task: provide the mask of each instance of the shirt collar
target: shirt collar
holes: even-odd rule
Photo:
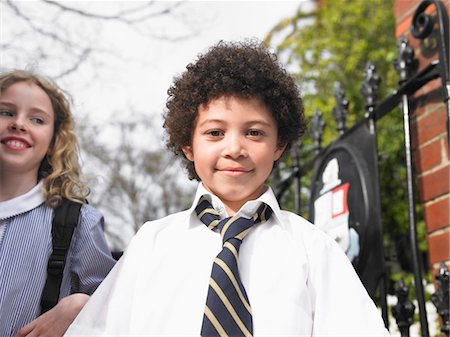
[[[15,198],[0,202],[0,219],[5,219],[10,218],[33,209],[40,205],[44,202],[44,199],[42,191],[43,181],[40,181],[39,183],[26,193]]]
[[[257,199],[246,202],[236,214],[247,218],[251,218],[257,210],[261,203],[265,203],[270,206],[273,212],[272,216],[276,221],[280,223],[281,215],[281,211],[277,200],[275,196],[271,187],[267,186],[266,191]],[[195,209],[201,197],[203,196],[210,201],[215,210],[219,213],[220,217],[223,218],[229,216],[226,211],[225,207],[220,199],[207,190],[201,182],[200,182],[197,188],[197,191],[192,205],[189,211],[194,213],[195,217]]]

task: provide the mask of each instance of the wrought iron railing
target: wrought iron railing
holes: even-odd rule
[[[309,189],[311,200],[315,195],[314,174],[317,181],[319,173],[324,174],[325,170],[321,165],[342,149],[352,152],[355,147],[355,141],[349,141],[350,134],[356,134],[359,129],[367,129],[370,148],[370,138],[374,138],[376,147],[376,122],[397,107],[401,108],[403,115],[407,184],[408,224],[409,243],[411,248],[415,290],[420,324],[421,335],[425,337],[429,335],[423,280],[423,267],[418,245],[416,222],[410,124],[411,111],[410,106],[410,98],[421,88],[432,80],[441,78],[441,96],[447,107],[447,140],[450,145],[450,106],[449,102],[450,84],[449,61],[449,18],[444,4],[438,0],[423,0],[414,13],[410,31],[413,37],[422,41],[432,37],[436,44],[438,59],[429,63],[418,72],[414,52],[405,36],[400,37],[397,44],[398,55],[394,63],[400,79],[397,90],[379,103],[377,95],[380,79],[373,64],[368,63],[364,71],[365,79],[360,89],[365,99],[365,116],[350,128],[346,127],[346,119],[349,103],[345,96],[344,89],[338,84],[335,88],[336,104],[332,111],[337,124],[338,138],[324,149],[321,144],[325,125],[322,114],[319,110],[315,111],[311,121],[311,134],[314,146],[309,159],[301,163],[298,147],[292,149],[292,165],[287,176],[282,179],[275,173],[274,178],[276,196],[281,201],[289,188],[293,194],[295,210],[301,214],[301,177],[308,172],[313,171],[313,181]],[[442,333],[449,337],[449,272],[445,264],[441,264],[439,271],[435,276],[436,290],[431,299],[440,317]],[[392,315],[396,320],[401,336],[408,336],[416,308],[409,298],[409,289],[401,279],[395,289],[397,304],[391,308]],[[384,267],[380,267],[379,274],[376,275],[383,318],[388,327],[388,311],[386,297],[386,284]],[[374,193],[374,203],[379,206],[377,191],[372,191],[367,187],[374,181],[378,182],[377,158],[369,157],[365,162],[375,163],[375,169],[369,173],[373,176],[368,181],[362,180],[363,194]],[[310,199],[309,216],[315,211]],[[359,273],[365,276],[366,270],[359,265]],[[436,10],[431,13],[426,9],[433,5]],[[377,259],[384,259],[384,254],[382,250]],[[352,220],[348,218],[347,227],[349,224]],[[322,182],[318,184],[324,189]],[[383,240],[378,235],[377,240]],[[373,289],[368,289],[371,294]]]

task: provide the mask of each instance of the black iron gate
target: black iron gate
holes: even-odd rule
[[[447,140],[450,144],[450,122],[449,23],[448,14],[443,3],[438,0],[423,0],[414,13],[411,30],[413,37],[420,40],[431,39],[436,43],[438,60],[429,63],[420,72],[416,71],[414,53],[406,37],[401,37],[397,44],[398,55],[394,65],[399,75],[399,86],[395,92],[381,101],[377,102],[377,91],[380,80],[374,65],[368,63],[365,70],[365,80],[361,87],[361,91],[365,98],[365,117],[347,129],[345,123],[349,103],[342,88],[338,84],[335,89],[336,104],[333,113],[340,136],[324,149],[320,148],[324,125],[321,111],[315,111],[312,121],[311,135],[316,148],[310,159],[305,162],[299,161],[299,148],[294,148],[292,154],[293,165],[288,176],[280,180],[274,175],[275,191],[280,202],[289,189],[293,192],[295,206],[297,213],[302,214],[300,178],[308,172],[312,172],[311,184],[308,189],[309,195],[308,212],[310,220],[334,237],[346,253],[369,293],[374,298],[377,291],[384,321],[388,327],[388,310],[386,298],[386,274],[383,247],[380,203],[376,123],[395,108],[399,106],[403,113],[405,150],[407,178],[408,228],[409,243],[411,250],[415,289],[422,336],[429,336],[423,281],[423,268],[418,246],[414,198],[413,171],[411,151],[410,114],[410,98],[419,89],[432,80],[440,78],[441,82],[440,90],[442,99],[447,105]],[[437,290],[432,298],[442,321],[442,332],[449,337],[449,275],[448,270],[443,263],[436,277]],[[391,310],[402,336],[409,336],[409,328],[412,323],[415,307],[408,297],[408,290],[401,280],[396,289],[398,302]],[[427,10],[433,4],[435,9],[434,14],[429,14]]]

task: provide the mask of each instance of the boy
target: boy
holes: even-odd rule
[[[182,157],[190,178],[200,181],[192,207],[188,210],[145,224],[133,239],[122,259],[96,292],[68,331],[68,336],[88,335],[208,336],[388,336],[378,312],[346,257],[334,241],[301,217],[280,209],[272,191],[265,183],[274,164],[301,134],[304,127],[303,108],[295,82],[280,66],[275,57],[260,44],[248,41],[241,43],[219,43],[187,68],[169,89],[165,122],[168,148]]]

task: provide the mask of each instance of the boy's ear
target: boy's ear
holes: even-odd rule
[[[191,146],[185,146],[181,148],[183,149],[182,150],[188,160],[193,161],[194,161],[193,151],[192,150]]]
[[[279,160],[282,155],[283,155],[284,151],[286,148],[287,144],[283,145],[278,146],[276,150],[275,149],[274,157],[274,161],[275,161]]]

